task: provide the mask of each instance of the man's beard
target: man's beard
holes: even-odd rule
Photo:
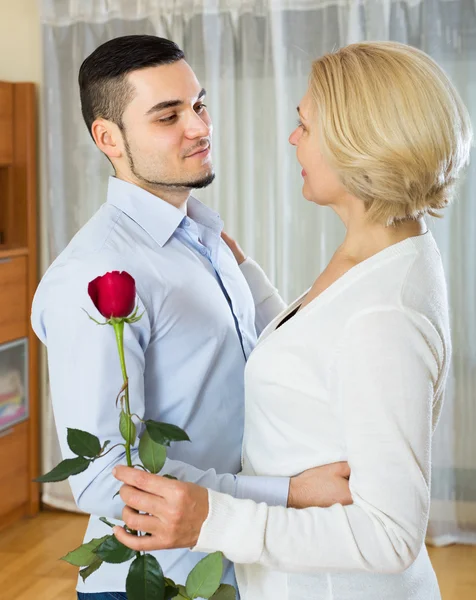
[[[215,178],[215,174],[212,170],[207,174],[197,179],[183,182],[167,182],[155,180],[151,180],[141,175],[138,171],[133,158],[127,138],[124,130],[123,136],[125,147],[130,169],[134,176],[140,181],[154,187],[161,188],[190,189],[196,189],[205,188],[213,182]]]

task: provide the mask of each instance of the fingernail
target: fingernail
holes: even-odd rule
[[[116,477],[116,472],[117,472],[116,468],[113,468],[112,473],[113,476]]]

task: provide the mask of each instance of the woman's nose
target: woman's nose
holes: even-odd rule
[[[289,139],[289,143],[294,146],[296,146],[298,142],[298,132],[297,128],[290,134]]]

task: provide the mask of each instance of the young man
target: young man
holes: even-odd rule
[[[39,338],[47,345],[50,385],[56,424],[64,458],[71,456],[66,441],[67,426],[85,430],[114,445],[121,442],[115,399],[122,380],[114,335],[87,318],[82,309],[99,318],[87,294],[88,282],[111,270],[127,271],[135,278],[142,319],[125,330],[125,351],[130,382],[131,411],[140,417],[173,423],[185,429],[193,442],[172,445],[163,472],[239,497],[279,505],[306,506],[314,504],[313,494],[325,480],[325,470],[310,479],[309,473],[292,479],[238,476],[243,428],[243,379],[245,362],[256,342],[256,323],[267,323],[280,308],[266,289],[255,307],[251,291],[231,251],[221,239],[222,223],[219,216],[190,195],[192,189],[207,186],[215,179],[211,159],[212,124],[204,103],[205,94],[179,48],[171,41],[151,36],[129,36],[111,40],[95,50],[81,65],[79,80],[83,117],[95,143],[111,162],[116,173],[109,182],[107,201],[74,238],[43,277],[33,302],[32,325]],[[69,481],[79,508],[92,514],[84,541],[110,533],[96,515],[119,519],[124,505],[119,495],[113,498],[120,485],[111,474],[112,466],[126,463],[120,446]],[[102,599],[122,597],[129,565],[105,564],[84,583],[78,580],[78,598]],[[165,574],[181,584],[201,556],[185,550],[160,551],[158,557]],[[233,567],[228,563],[224,581],[234,584]],[[247,260],[250,277],[257,266]]]

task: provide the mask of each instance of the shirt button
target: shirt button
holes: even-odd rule
[[[186,218],[184,221],[184,226],[186,227],[190,227],[190,221]]]
[[[208,250],[207,249],[202,247],[201,249],[200,247],[200,253],[204,256],[206,256],[208,254]]]

